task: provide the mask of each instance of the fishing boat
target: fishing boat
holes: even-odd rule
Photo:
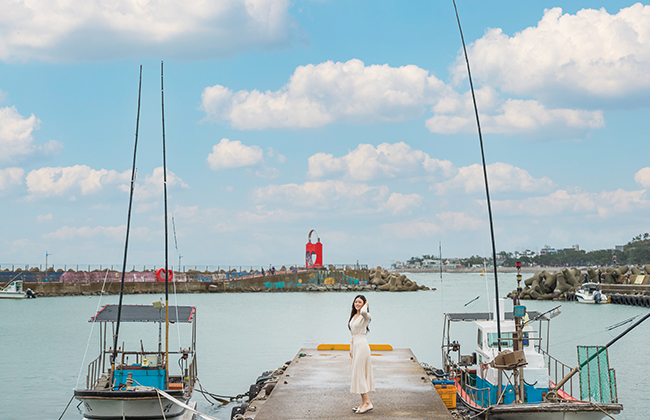
[[[160,301],[150,305],[121,305],[120,323],[149,323],[158,324],[159,339],[157,348],[152,351],[146,351],[140,340],[137,347],[128,349],[124,346],[114,351],[107,340],[107,330],[114,331],[118,320],[118,305],[105,305],[89,322],[99,323],[99,334],[101,345],[100,353],[88,366],[85,389],[74,389],[74,396],[83,403],[85,419],[152,419],[177,418],[185,413],[185,407],[192,396],[197,375],[195,354],[196,344],[196,308],[189,306],[169,306],[169,322],[177,324],[190,324],[192,332],[191,340],[187,348],[181,348],[177,351],[164,351],[160,338],[162,326],[165,322],[165,306]],[[161,391],[184,404],[180,405],[159,392]],[[179,367],[172,375],[170,365]]]
[[[187,404],[193,394],[196,377],[196,308],[184,306],[169,307],[169,282],[173,280],[173,272],[169,270],[168,253],[167,187],[165,146],[163,68],[161,64],[162,121],[163,177],[165,238],[164,251],[165,265],[156,272],[157,280],[165,283],[165,302],[155,302],[151,305],[124,305],[123,300],[132,207],[135,181],[142,78],[142,65],[140,69],[140,79],[131,183],[122,271],[118,305],[105,305],[90,321],[100,324],[100,355],[89,364],[85,389],[74,389],[74,396],[83,403],[85,419],[169,419],[192,413],[194,408]],[[128,350],[124,342],[119,346],[119,336],[121,323],[158,323],[158,341],[156,350],[146,351],[142,338],[135,344],[131,343]],[[192,327],[192,339],[187,348],[180,347],[177,351],[169,351],[169,324],[190,323]],[[112,340],[106,341],[108,323],[112,324]],[[177,367],[170,363],[172,358],[177,359]]]
[[[502,313],[446,313],[443,331],[443,370],[434,372],[438,380],[455,386],[459,408],[479,418],[499,420],[557,419],[598,420],[620,412],[624,408],[617,399],[615,372],[609,366],[607,348],[600,346],[578,346],[579,368],[572,368],[548,354],[548,340],[551,318],[559,314],[558,307],[546,313],[527,311],[514,296],[512,312],[505,312],[504,300],[500,299],[500,305],[495,305]],[[468,355],[461,355],[461,343],[452,338],[451,325],[460,322],[473,322],[476,341],[474,351]],[[579,381],[573,381],[573,374],[580,372]]]
[[[575,293],[575,298],[579,303],[592,304],[602,304],[609,303],[609,298],[605,294],[601,292],[599,283],[584,283]]]
[[[0,298],[5,299],[14,299],[35,298],[35,295],[29,287],[26,291],[23,291],[23,280],[13,280],[0,291]]]

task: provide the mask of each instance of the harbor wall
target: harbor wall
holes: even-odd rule
[[[299,291],[318,285],[328,286],[339,285],[359,287],[367,286],[369,275],[367,270],[294,270],[270,275],[252,274],[234,279],[225,277],[222,273],[175,273],[174,280],[177,293],[261,292],[266,291]],[[99,295],[104,290],[103,294],[119,294],[121,273],[117,272],[66,272],[62,273],[48,272],[0,272],[0,288],[15,278],[24,281],[24,289],[30,288],[40,297],[86,295]],[[125,277],[124,289],[126,294],[151,294],[164,293],[165,283],[157,281],[154,272],[128,272]]]

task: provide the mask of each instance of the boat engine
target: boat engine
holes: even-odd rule
[[[27,288],[25,292],[27,298],[36,298],[36,296],[34,292],[29,288]]]

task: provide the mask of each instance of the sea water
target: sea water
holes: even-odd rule
[[[320,343],[349,343],[347,324],[353,299],[359,292],[278,292],[272,293],[177,294],[170,296],[170,304],[191,305],[197,308],[197,349],[198,375],[204,388],[215,394],[234,395],[244,393],[263,371],[275,369],[294,357],[301,348],[314,348]],[[0,301],[0,419],[58,419],[71,397],[74,387],[84,387],[88,363],[99,354],[98,328],[88,321],[102,305],[117,303],[117,296],[65,297]],[[399,293],[365,292],[372,316],[368,337],[369,343],[387,343],[396,348],[411,348],[419,361],[440,367],[443,318],[444,312],[485,312],[494,305],[494,277],[471,274],[419,274],[407,274],[413,280],[437,290]],[[561,314],[553,319],[550,326],[550,353],[567,365],[575,366],[577,362],[576,345],[604,345],[631,324],[608,331],[606,327],[648,312],[646,308],[617,305],[586,305],[573,302],[541,301],[524,301],[528,309],[544,312],[560,304]],[[616,419],[644,419],[650,406],[650,365],[646,362],[650,339],[650,320],[628,334],[609,349],[610,365],[616,369],[619,398],[625,409]],[[158,339],[158,324],[124,324],[121,328],[119,341],[138,349],[141,338],[146,351],[155,351]],[[234,403],[223,406],[210,404],[196,391],[193,398],[200,411],[223,420],[229,419]],[[452,329],[461,344],[461,354],[472,354],[476,338],[472,325],[453,324]],[[192,330],[186,325],[171,325],[170,330],[170,350],[189,345]],[[504,296],[516,287],[515,274],[499,274],[499,295]],[[158,295],[126,295],[124,304],[149,304],[163,297]],[[63,419],[82,419],[75,399]],[[171,372],[176,361],[170,356]],[[110,327],[107,340],[112,340]]]

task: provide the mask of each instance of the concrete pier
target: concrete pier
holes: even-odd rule
[[[331,350],[301,349],[278,382],[271,394],[266,400],[252,402],[256,420],[305,419],[357,419],[361,418],[386,419],[430,419],[451,420],[452,418],[427,375],[410,349],[395,349],[391,351],[371,351],[376,390],[369,395],[375,409],[360,415],[353,412],[351,408],[360,404],[360,396],[350,393],[349,350]]]

